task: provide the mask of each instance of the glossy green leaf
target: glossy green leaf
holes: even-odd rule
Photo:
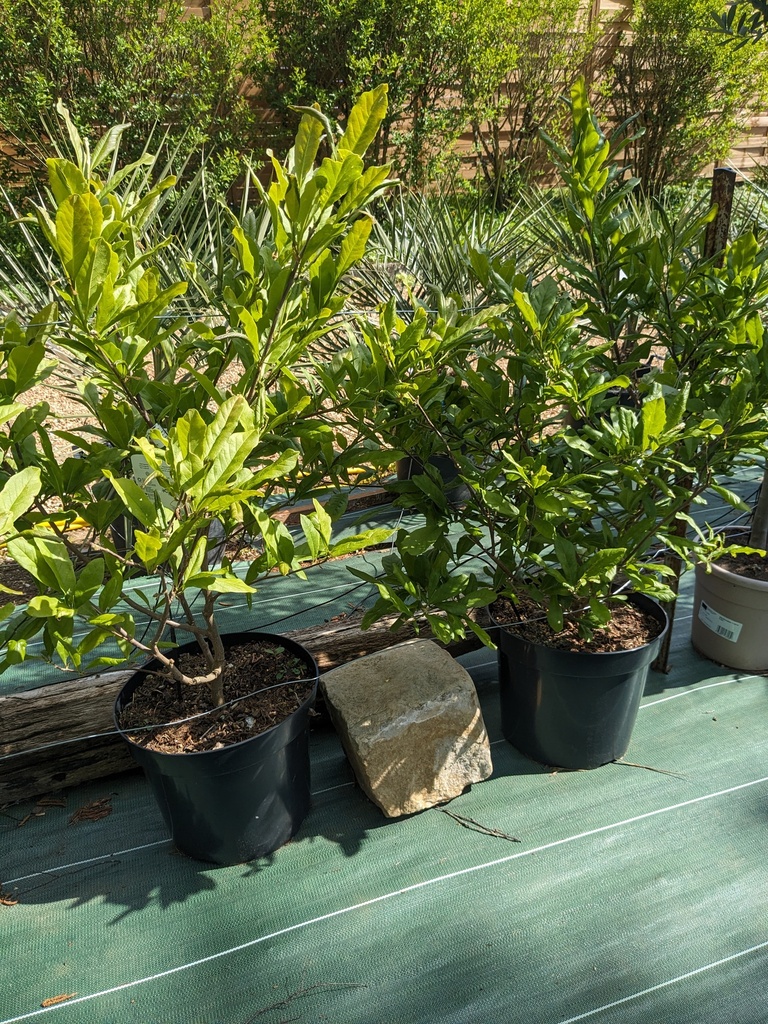
[[[349,114],[344,134],[338,144],[339,151],[345,150],[363,156],[373,140],[386,113],[388,86],[382,83],[373,90],[362,94]]]
[[[12,529],[17,519],[29,510],[36,496],[41,492],[41,477],[39,468],[28,466],[11,476],[0,491],[0,537],[5,537]]]

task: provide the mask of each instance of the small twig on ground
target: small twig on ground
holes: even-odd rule
[[[358,989],[369,988],[364,984],[348,984],[318,983],[305,988],[300,988],[291,993],[284,999],[262,1008],[244,1022],[244,1024],[251,1024],[265,1014],[274,1010],[284,1008],[288,1006],[297,999],[305,996],[317,990],[324,990],[328,989],[333,990]],[[288,1022],[283,1022],[283,1024],[288,1024]],[[295,1021],[300,1018],[294,1018]]]
[[[485,826],[471,818],[461,816],[444,808],[439,808],[442,812],[450,817],[463,827],[489,836],[501,838],[511,842],[520,843],[520,839],[512,836],[499,830]]]
[[[81,867],[58,872],[56,871],[49,871],[41,872],[40,874],[51,876],[44,881],[32,886],[25,886],[21,893],[22,897],[26,896],[27,894],[50,885],[64,878],[68,878],[85,872],[90,870],[90,866],[87,864]],[[109,859],[108,864],[118,864],[122,863],[119,857],[112,855]]]
[[[689,779],[687,775],[669,770],[658,768],[651,766],[632,762],[628,762],[623,759],[616,759],[611,763],[618,765],[623,765],[638,768],[674,777],[680,779]]]

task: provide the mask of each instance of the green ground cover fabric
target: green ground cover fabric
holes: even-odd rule
[[[519,844],[465,828],[438,808],[398,821],[386,821],[356,786],[334,732],[321,722],[312,734],[313,807],[295,840],[266,860],[230,868],[211,868],[174,853],[142,776],[130,774],[67,791],[66,806],[15,805],[0,813],[0,881],[19,904],[0,907],[0,1024],[39,1019],[55,1024],[273,1024],[292,1021],[343,1024],[565,1024],[582,1020],[628,1024],[766,1024],[768,1013],[768,678],[726,670],[698,656],[689,645],[691,579],[685,579],[677,618],[670,675],[651,674],[626,761],[589,772],[550,772],[527,760],[501,738],[493,653],[480,651],[469,658],[493,744],[494,775],[452,802],[448,809],[520,840]],[[68,824],[78,807],[111,796],[112,814],[99,820]],[[43,1010],[41,1002],[65,993],[74,997]],[[323,578],[330,586],[335,567],[325,567]],[[326,605],[323,618],[340,610]]]

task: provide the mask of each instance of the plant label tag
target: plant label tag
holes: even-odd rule
[[[731,642],[737,643],[743,624],[720,614],[702,600],[699,608],[698,617],[703,624],[719,636]]]
[[[131,465],[133,478],[145,491],[152,499],[157,498],[167,509],[174,509],[176,503],[172,497],[157,481],[145,457],[139,453],[131,456]]]

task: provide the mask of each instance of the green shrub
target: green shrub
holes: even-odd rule
[[[469,0],[459,5],[450,0],[345,0],[260,0],[265,22],[269,22],[271,53],[258,74],[267,99],[289,124],[295,119],[290,106],[316,100],[343,120],[358,94],[379,83],[388,83],[390,103],[387,116],[374,143],[374,157],[379,160],[394,160],[399,172],[417,184],[438,169],[469,120],[469,107],[475,93],[489,93],[504,73],[506,55],[499,42],[509,10],[506,0]]]
[[[622,41],[608,79],[610,112],[619,120],[638,114],[636,125],[645,132],[629,149],[633,169],[646,191],[655,192],[671,182],[690,181],[707,162],[726,156],[751,114],[758,111],[768,96],[768,50],[763,42],[742,49],[722,44],[722,37],[713,30],[715,16],[722,7],[716,0],[637,0],[630,34]]]
[[[247,69],[253,65],[264,39],[256,0],[216,0],[209,19],[190,17],[183,0],[5,0],[0,0],[0,128],[7,143],[0,168],[6,185],[26,180],[55,119],[53,111],[57,98],[64,101],[80,129],[100,129],[120,121],[132,124],[131,137],[123,140],[121,159],[134,160],[154,134],[153,146],[165,135],[188,154],[203,146],[216,147],[222,154],[222,175],[228,176],[228,151],[249,151],[260,142],[262,114],[241,96]]]
[[[540,169],[547,150],[538,133],[542,130],[559,137],[567,119],[567,110],[560,100],[590,61],[595,69],[600,60],[601,24],[591,20],[581,0],[522,0],[509,6],[501,46],[506,55],[504,78],[484,94],[477,94],[471,120],[480,176],[500,207],[515,198],[521,186]]]
[[[22,324],[13,315],[0,322],[0,536],[9,557],[28,568],[39,593],[17,611],[11,601],[0,605],[0,671],[30,656],[77,667],[113,664],[151,652],[179,682],[209,685],[214,704],[223,704],[227,662],[217,616],[225,593],[253,594],[257,582],[271,573],[299,573],[302,566],[386,540],[389,529],[365,530],[354,538],[332,538],[332,521],[344,513],[347,499],[337,491],[336,433],[327,420],[318,374],[301,368],[314,342],[329,332],[345,304],[340,281],[364,254],[372,220],[366,208],[390,183],[387,166],[365,166],[364,155],[386,109],[386,87],[361,97],[341,138],[320,112],[305,115],[284,164],[274,160],[275,179],[267,190],[256,185],[262,216],[230,217],[226,267],[213,324],[176,315],[175,305],[197,273],[190,261],[176,281],[164,282],[157,260],[167,237],[148,245],[147,226],[175,179],[168,175],[152,184],[111,169],[119,125],[92,146],[64,119],[78,162],[57,158],[47,160],[49,192],[32,214],[61,285],[58,297]],[[73,398],[85,419],[56,434],[88,455],[61,459],[50,440],[48,403],[23,400],[31,388],[55,372],[66,378],[65,360],[82,370]],[[197,639],[206,667],[204,676],[187,676],[166,653],[168,627]],[[272,511],[323,494],[329,499],[302,518],[303,541],[298,542]],[[259,551],[242,578],[235,573],[233,551],[253,542]],[[62,527],[76,517],[88,525],[81,549]],[[215,521],[229,538],[229,554],[213,538]],[[129,539],[112,528],[128,519],[137,523]],[[346,457],[359,465],[360,449],[344,439]],[[316,163],[324,135],[331,155]],[[106,641],[116,642],[120,654],[102,650]],[[149,622],[149,629],[136,628],[134,614]]]

